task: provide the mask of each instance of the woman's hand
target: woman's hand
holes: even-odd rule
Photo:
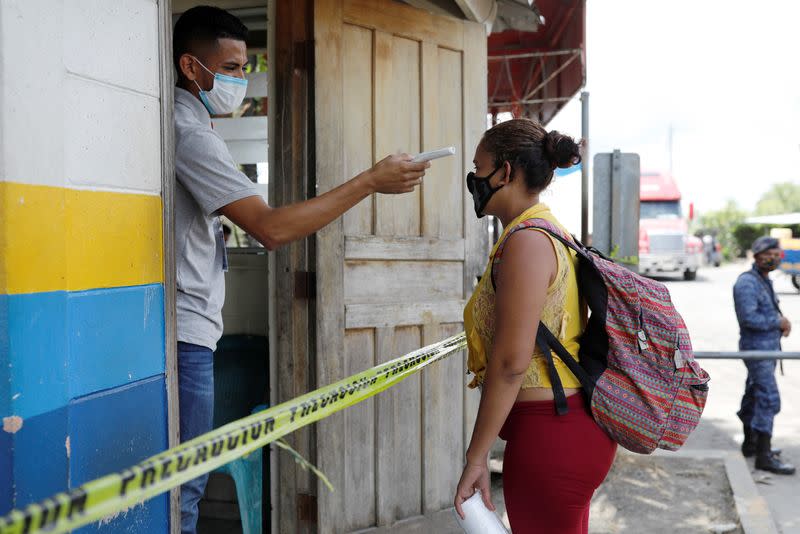
[[[463,511],[461,507],[462,503],[473,495],[476,490],[480,490],[484,503],[489,510],[495,511],[495,507],[491,500],[490,474],[488,468],[487,461],[485,461],[478,463],[467,463],[457,486],[454,502],[455,509],[461,518],[465,518]]]

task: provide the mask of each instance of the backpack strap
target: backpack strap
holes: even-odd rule
[[[545,219],[537,218],[532,218],[522,222],[510,230],[499,244],[492,259],[491,280],[493,289],[496,290],[496,281],[494,271],[494,265],[499,264],[507,242],[510,237],[519,230],[530,229],[536,229],[545,231],[546,233],[577,253],[588,258],[585,247],[572,236],[562,231],[559,227]]]
[[[589,374],[580,364],[566,349],[552,332],[544,325],[540,323],[540,328],[545,343],[555,351],[558,356],[565,364],[568,368],[577,378],[587,393],[591,394],[595,387],[596,383],[594,379]]]
[[[537,334],[536,343],[541,351],[544,355],[546,360],[551,386],[554,396],[556,411],[558,415],[564,415],[568,413],[568,409],[566,397],[564,389],[556,368],[552,354],[548,344],[544,339],[542,329],[547,330],[543,323],[540,323],[539,330]]]
[[[596,252],[595,250],[587,247],[573,236],[565,232],[558,226],[544,219],[530,219],[526,226],[530,228],[535,228],[543,230],[563,244],[568,248],[574,251],[580,256],[589,258],[588,251],[592,251]]]
[[[492,257],[490,273],[490,280],[494,291],[497,290],[495,274],[495,266],[500,263],[504,250],[509,238],[517,231],[532,227],[525,223],[528,221],[524,221],[513,228],[512,227],[499,243],[495,252]]]
[[[552,353],[554,350],[559,358],[576,377],[587,394],[591,395],[596,383],[591,377],[567,350],[556,336],[540,321],[537,329],[536,344],[545,357],[554,397],[557,415],[564,415],[568,413],[567,401],[563,385],[556,369]],[[508,238],[517,231],[524,229],[537,229],[542,230],[582,257],[591,260],[589,254],[590,250],[603,257],[600,253],[592,249],[588,249],[574,237],[566,233],[556,225],[544,219],[535,218],[524,221],[511,230],[499,245],[493,259],[493,264],[498,263]],[[491,270],[491,283],[496,290],[494,274],[494,269]]]
[[[559,358],[576,377],[587,394],[591,396],[595,386],[595,381],[567,350],[558,339],[541,321],[538,328],[536,342],[546,359],[557,412],[558,415],[565,415],[568,411],[567,402],[563,386],[554,364],[551,348],[555,351]]]

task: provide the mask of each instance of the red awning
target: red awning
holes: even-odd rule
[[[534,32],[508,30],[491,34],[488,39],[488,79],[489,113],[511,112],[515,117],[530,117],[546,125],[585,85],[585,0],[535,0],[535,6],[545,22]]]

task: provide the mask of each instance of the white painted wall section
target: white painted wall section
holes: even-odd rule
[[[0,179],[32,184],[160,195],[161,178],[158,25],[157,1],[153,0],[1,0],[0,5],[0,98],[3,104],[0,120],[1,155]]]
[[[63,97],[60,87],[63,76],[62,48],[63,34],[63,4],[59,1],[29,0],[1,0],[0,5],[0,65],[3,83],[0,87],[2,106],[0,113],[0,137],[3,141],[0,151],[0,179],[7,181],[60,186],[64,186],[63,159]]]
[[[142,93],[158,99],[159,95],[159,73],[157,3],[153,0],[65,0],[64,19],[64,66],[67,72]]]
[[[67,185],[95,189],[119,188],[130,191],[159,194],[161,185],[160,100],[81,78],[76,78],[68,75],[65,81],[64,164],[63,173],[67,180]]]

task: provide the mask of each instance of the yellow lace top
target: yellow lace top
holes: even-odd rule
[[[495,306],[495,294],[492,282],[492,267],[499,244],[503,242],[510,230],[528,219],[540,218],[561,226],[544,203],[540,203],[525,211],[507,226],[491,253],[486,269],[464,311],[464,322],[468,345],[468,370],[475,375],[468,387],[474,388],[482,384],[488,358],[491,353],[494,335]],[[557,258],[557,275],[548,289],[541,317],[542,322],[557,336],[569,353],[578,358],[579,337],[585,327],[585,319],[579,298],[576,273],[577,259],[575,253],[543,231],[532,228],[530,230],[543,232],[551,239]],[[536,347],[532,356],[532,360],[522,384],[522,388],[551,387],[545,356]],[[580,383],[557,356],[553,353],[556,368],[564,388],[580,388]],[[531,338],[536,336],[536,325],[531,325]]]

